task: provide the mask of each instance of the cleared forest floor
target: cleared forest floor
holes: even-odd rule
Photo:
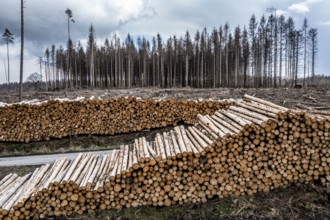
[[[306,185],[294,185],[286,189],[278,189],[266,194],[261,192],[253,196],[235,197],[223,199],[213,199],[204,204],[184,205],[169,207],[141,207],[124,209],[120,211],[114,210],[91,213],[80,216],[74,216],[70,218],[63,217],[59,219],[330,219],[330,186],[322,186],[318,183],[313,183]],[[317,110],[330,110],[330,89],[318,88],[294,89],[164,89],[149,88],[145,89],[137,89],[93,90],[28,93],[24,95],[24,100],[30,100],[34,99],[45,100],[56,98],[69,98],[98,96],[104,99],[117,97],[132,96],[147,98],[160,98],[164,99],[173,97],[179,99],[186,99],[207,98],[217,99],[242,98],[244,94],[253,95],[290,108],[309,108]],[[117,148],[122,144],[129,143],[135,138],[146,135],[148,139],[153,139],[155,134],[172,128],[163,128],[163,129],[111,136],[90,135],[82,136],[76,136],[48,141],[29,143],[12,143],[0,142],[0,156],[29,155],[47,153],[56,153],[112,149]],[[33,171],[36,166],[27,166],[23,167],[0,167],[0,179],[7,174],[14,172],[21,175]],[[12,103],[17,101],[16,94],[0,94],[0,102]]]
[[[263,89],[256,89],[252,88],[246,89],[241,88],[235,89],[228,89],[224,88],[218,89],[203,89],[183,88],[161,89],[152,87],[152,88],[113,89],[107,90],[71,90],[56,92],[24,92],[22,99],[25,100],[30,100],[37,99],[41,101],[57,98],[65,98],[74,99],[78,97],[84,97],[88,98],[92,96],[99,97],[103,99],[123,97],[128,96],[132,96],[144,98],[149,98],[164,99],[173,97],[177,99],[193,99],[202,98],[207,99],[211,98],[217,100],[217,99],[240,98],[245,94],[254,95],[260,98],[268,100],[286,107],[297,107],[301,108],[305,106],[313,107],[317,109],[326,109],[330,110],[330,88],[304,88],[300,89],[288,88],[281,88],[273,89],[269,88]],[[0,94],[0,102],[10,103],[17,102],[19,94],[14,91],[9,91]]]

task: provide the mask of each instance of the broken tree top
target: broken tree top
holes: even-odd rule
[[[243,100],[232,100],[232,104],[226,108],[221,108],[212,114],[197,114],[197,123],[191,127],[177,126],[172,130],[157,134],[154,140],[148,141],[144,138],[135,139],[129,145],[124,145],[108,154],[97,156],[90,153],[81,153],[72,161],[65,158],[59,158],[52,165],[48,164],[38,168],[34,172],[21,177],[15,174],[9,174],[0,181],[0,218],[28,218],[78,214],[93,210],[116,209],[146,205],[155,206],[167,206],[179,204],[203,202],[216,196],[220,197],[250,195],[260,191],[267,192],[276,188],[286,187],[293,183],[306,183],[317,180],[324,184],[330,181],[330,115],[328,111],[320,114],[288,109],[251,96],[245,95]]]

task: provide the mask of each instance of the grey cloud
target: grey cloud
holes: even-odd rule
[[[26,2],[25,15],[25,39],[27,47],[30,45],[29,49],[32,54],[40,55],[46,47],[52,44],[65,44],[67,37],[67,18],[65,12],[66,8],[70,8],[73,12],[73,16],[76,22],[71,24],[71,35],[73,40],[76,41],[87,37],[90,24],[93,24],[96,30],[96,36],[102,38],[107,37],[113,32],[130,23],[142,19],[148,19],[158,15],[154,8],[150,6],[148,0],[142,0],[141,7],[137,13],[128,13],[120,16],[120,12],[116,7],[109,4],[109,1],[95,1],[95,5],[89,1],[87,2],[75,0],[71,1],[59,0],[53,1],[49,0],[41,1],[34,1],[30,0]],[[0,12],[0,26],[1,30],[7,27],[13,32],[16,38],[20,38],[20,6],[19,1],[3,0]],[[92,10],[89,6],[97,5],[99,2],[99,6]],[[100,9],[100,13],[105,15],[101,18],[97,15]],[[120,19],[115,18],[119,15]]]

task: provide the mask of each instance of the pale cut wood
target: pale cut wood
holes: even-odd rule
[[[132,153],[133,158],[132,165],[133,169],[135,169],[135,170],[139,168],[138,157],[137,148],[135,142],[134,142],[132,146],[133,150],[133,155]]]
[[[108,186],[110,185],[111,178],[115,177],[114,176],[114,171],[116,168],[117,159],[118,155],[118,150],[113,150],[111,154],[110,163],[108,169],[106,173],[105,181],[105,185]]]
[[[128,145],[124,145],[123,150],[122,148],[123,152],[123,160],[122,164],[121,171],[120,173],[123,174],[125,174],[127,169],[128,163],[129,153],[129,149]],[[141,150],[144,150],[144,147],[142,146]],[[142,144],[143,144],[142,138],[141,140]]]
[[[110,155],[106,154],[107,155],[103,155],[103,159],[101,164],[102,170],[101,168],[97,179],[95,182],[96,182],[94,189],[94,191],[101,192],[103,192],[104,188],[104,183],[107,176],[107,173],[108,167],[110,163]]]
[[[211,121],[205,116],[203,116],[199,114],[197,115],[198,119],[202,122],[200,123],[206,125],[206,127],[213,131],[217,136],[222,136],[222,134],[223,134],[221,130],[216,127],[217,126],[213,124],[212,121]]]
[[[27,184],[27,180],[31,177],[30,176],[29,174],[28,177],[24,178],[26,177],[21,178],[23,179],[21,184],[13,194],[10,199],[9,199],[3,204],[2,209],[8,211],[10,211],[14,205],[17,201],[17,199],[18,199],[25,188]]]
[[[120,152],[122,151],[118,150],[116,153],[116,156],[113,168],[109,177],[111,181],[111,177],[115,177],[118,169],[120,158]]]
[[[192,145],[194,153],[198,156],[204,151],[203,146],[201,146],[195,138],[194,136],[189,129],[188,127],[186,134],[187,132],[187,135],[190,141],[193,145]]]
[[[219,131],[219,135],[218,135],[205,124],[206,123],[199,122],[199,125],[209,133],[212,137],[213,138],[217,139],[217,138],[221,137],[221,133],[223,133],[217,128]]]
[[[227,111],[226,112],[222,112],[222,114],[229,118],[233,121],[241,126],[241,129],[245,128],[245,129],[249,127],[251,125],[249,124],[253,124],[251,122],[247,122],[244,118],[242,118],[237,115],[231,113]]]
[[[167,155],[166,155],[164,147],[164,143],[163,142],[162,137],[159,133],[157,134],[156,135],[156,140],[159,148],[160,154],[162,158],[162,160],[166,160]]]
[[[46,181],[47,181],[47,176],[48,178],[49,174],[50,169],[49,169],[51,165],[49,164],[47,164],[43,166],[39,169],[43,169],[43,175],[42,175],[38,185],[37,186],[35,192],[42,191],[42,188]]]
[[[217,114],[213,115],[212,118],[213,119],[219,124],[223,127],[224,130],[226,130],[226,134],[237,134],[241,131],[240,130],[230,124],[225,120],[223,118],[224,116],[219,113],[217,112],[215,112],[219,114]]]
[[[133,152],[130,147],[129,145],[128,158],[128,164],[126,170],[126,172],[130,172],[130,168],[132,167],[133,161]]]
[[[207,136],[212,136],[208,134],[209,135],[206,135],[200,130],[195,126],[190,127],[195,131],[196,134],[198,134],[198,136],[202,138],[207,144],[207,145],[211,146],[214,142]]]
[[[172,140],[174,151],[176,156],[181,155],[180,147],[179,146],[177,140],[175,136],[175,134],[173,130],[170,131],[170,136]]]
[[[193,127],[195,128],[204,135],[207,139],[211,140],[210,146],[212,146],[213,143],[214,145],[214,140],[215,140],[220,137],[217,136],[215,139],[216,134],[210,129],[208,127],[204,127],[201,122],[201,124],[197,124]]]
[[[99,156],[103,159],[101,159],[101,163],[100,168],[99,168],[95,178],[94,183],[95,183],[101,179],[102,179],[105,171],[107,167],[108,160],[108,156],[110,155],[106,154],[105,155],[101,155]]]
[[[98,172],[98,171],[100,168],[102,162],[102,158],[101,156],[97,156],[96,161],[96,163],[93,171],[89,177],[87,181],[86,188],[87,190],[91,190],[92,187],[94,183],[94,181]]]
[[[0,197],[1,195],[1,194],[8,186],[9,185],[19,177],[17,174],[11,174],[7,175],[9,176],[6,181],[3,182],[0,186]]]
[[[152,143],[148,142],[147,145],[147,146],[149,153],[153,159],[156,159],[157,155],[153,148],[152,147]]]
[[[174,147],[174,145],[170,132],[166,132],[167,136],[167,141],[168,139],[169,146],[171,153],[172,159],[175,160],[176,160],[176,153]]]
[[[192,144],[189,140],[187,136],[186,130],[184,126],[182,124],[180,127],[180,132],[181,130],[182,137],[185,147],[186,148],[188,152],[192,152],[193,151],[192,148]]]
[[[21,178],[21,177],[18,176],[18,177],[8,184],[4,189],[0,195],[0,201],[2,197],[7,194],[10,189],[11,189],[13,185],[17,184],[17,182],[19,182]],[[1,209],[1,204],[0,207]]]
[[[261,121],[263,121],[263,123],[259,124],[263,127],[264,127],[268,124],[267,123],[271,121],[271,119],[263,115],[253,112],[247,110],[243,108],[234,106],[231,106],[229,109],[250,117],[257,119]]]
[[[139,151],[140,150],[139,147],[139,143],[138,139],[135,139],[134,142],[134,144],[133,144],[136,157],[137,161],[140,162],[141,161],[142,163],[142,159]]]
[[[254,124],[260,125],[266,122],[263,121],[258,119],[256,119],[254,118],[240,113],[232,110],[230,109],[228,109],[228,113],[229,111],[230,113],[238,116],[239,117],[243,118],[244,120]]]
[[[125,154],[124,150],[125,146],[123,145],[120,146],[119,161],[116,174],[116,178],[119,178],[122,170],[124,159],[124,152]],[[139,150],[141,150],[140,148]]]
[[[203,149],[207,147],[208,147],[208,143],[207,143],[197,134],[193,128],[194,127],[189,127],[188,129],[190,132],[192,136],[193,136]]]
[[[215,117],[216,116],[220,118],[226,122],[226,123],[230,125],[230,128],[235,128],[236,130],[235,134],[236,133],[238,133],[244,128],[234,120],[230,119],[232,118],[227,117],[223,111],[219,111],[215,113]]]
[[[7,175],[0,181],[0,191],[1,193],[1,188],[2,184],[3,184],[9,179],[10,179],[13,174],[11,173]]]
[[[97,157],[94,155],[89,166],[87,167],[89,167],[88,171],[82,180],[80,184],[80,187],[83,189],[85,189],[90,176],[91,176],[92,172],[94,172],[94,168],[97,162]]]
[[[144,137],[142,137],[141,140],[142,142],[143,152],[145,159],[144,157],[145,162],[149,162],[151,159],[151,157],[148,149],[147,142],[146,138]]]
[[[68,170],[69,170],[71,162],[70,160],[66,160],[62,167],[59,171],[55,178],[53,178],[55,179],[51,181],[51,183],[56,185],[61,182],[65,175]]]
[[[47,178],[44,182],[42,186],[41,187],[40,185],[41,189],[45,189],[46,188],[45,185],[49,184],[50,180],[50,179],[54,179],[57,174],[56,172],[55,174],[56,169],[57,169],[61,166],[61,162],[65,159],[64,158],[60,158],[56,160],[55,161],[51,166],[47,177]]]
[[[50,182],[56,177],[58,173],[65,161],[65,158],[59,158],[61,159],[57,159],[51,167],[49,174],[47,177],[46,181],[44,182],[43,186],[40,187],[43,189],[48,189]]]
[[[95,155],[91,155],[91,156],[83,170],[82,170],[80,175],[78,177],[75,182],[80,188],[84,186],[82,186],[83,181],[87,178],[87,176],[89,173],[95,161]]]
[[[38,168],[36,173],[33,173],[33,174],[29,181],[30,181],[29,184],[30,188],[24,191],[22,196],[20,200],[20,201],[24,201],[30,197],[35,191],[36,193],[36,188],[40,188],[38,186],[43,178],[44,178],[45,174],[47,171],[47,166],[43,166],[39,168]],[[41,186],[40,187],[41,190],[46,187],[45,186],[45,185]]]
[[[63,179],[62,178],[62,182],[67,182],[76,168],[77,165],[81,159],[83,155],[83,153],[79,153],[77,157],[76,157],[74,161],[70,166],[70,167],[67,172]]]
[[[150,146],[150,149],[154,151],[156,156],[154,157],[157,162],[161,161],[162,157],[160,153],[159,146],[158,147],[158,143],[155,138],[155,141],[151,142],[149,148]]]
[[[141,138],[139,138],[138,141],[138,151],[140,154],[140,159],[139,161],[143,163],[145,161],[146,155],[144,153],[143,143],[143,139]]]
[[[164,141],[164,148],[167,158],[168,159],[172,159],[172,157],[176,156],[173,154],[172,153],[171,145],[170,145],[167,133],[165,132],[164,131],[162,136]]]
[[[9,198],[14,195],[14,194],[28,179],[31,175],[31,172],[30,174],[26,174],[24,177],[20,177],[14,182],[11,185],[10,189],[8,190],[4,193],[2,195],[0,198],[0,207],[4,208],[3,207],[3,206],[7,201],[8,203]]]
[[[81,161],[80,165],[72,172],[72,174],[68,180],[71,184],[75,182],[78,178],[82,171],[85,167],[86,163],[91,159],[92,155],[93,154],[88,153]]]
[[[226,127],[219,123],[217,122],[219,121],[215,120],[215,116],[213,114],[210,118],[210,116],[206,116],[221,132],[222,130],[222,136],[220,137],[223,137],[228,134],[233,134],[233,131],[230,130],[226,128]]]
[[[264,100],[262,99],[257,98],[246,94],[245,93],[244,98],[250,100],[263,104],[267,106],[274,107],[272,108],[278,109],[283,112],[285,112],[289,110],[286,108],[275,104]]]
[[[180,127],[179,126],[175,126],[177,127],[174,127],[174,129],[178,143],[179,146],[183,155],[185,152],[186,154],[187,150],[184,143],[182,136]]]
[[[273,113],[278,110],[272,110],[274,109],[268,106],[264,106],[264,105],[253,102],[243,102],[245,101],[239,102],[234,103],[238,106],[242,107],[251,111],[252,111],[265,115],[269,117],[275,118],[278,112],[277,113]]]
[[[120,158],[120,150],[115,150],[115,153],[116,157],[114,158],[113,167],[109,176],[108,179],[112,180],[112,177],[115,177],[117,172],[118,167]]]
[[[113,170],[115,166],[117,159],[118,154],[118,150],[112,150],[111,156],[110,158],[110,162],[107,173],[108,173],[108,177],[110,174]]]
[[[22,207],[23,203],[29,198],[35,188],[38,184],[41,178],[40,176],[43,176],[43,173],[39,172],[40,171],[44,170],[42,169],[37,168],[32,174],[26,182],[22,190],[13,205],[14,208],[21,207]]]
[[[330,111],[326,111],[316,110],[312,109],[314,110],[308,110],[308,113],[313,114],[323,115],[326,116],[330,116]],[[330,117],[326,117],[326,119],[328,118]]]

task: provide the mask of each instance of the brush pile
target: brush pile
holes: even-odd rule
[[[231,103],[226,100],[215,101],[213,100],[185,100],[167,99],[169,100],[142,99],[131,97],[103,100],[93,97],[90,99],[81,98],[76,100],[60,99],[52,100],[40,103],[34,103],[4,104],[0,105],[0,141],[25,142],[45,140],[52,138],[60,138],[74,135],[85,134],[105,134],[109,135],[139,131],[146,129],[165,127],[169,125],[175,125],[179,122],[183,122],[187,124],[193,124],[197,122],[197,114],[212,114],[217,110],[228,107]]]
[[[288,109],[257,98],[245,95],[243,100],[232,100],[233,105],[226,109],[220,109],[212,115],[197,115],[198,123],[190,127],[177,126],[171,131],[158,134],[154,140],[148,141],[144,138],[135,139],[131,145],[124,145],[108,154],[99,156],[89,153],[81,154],[73,161],[60,157],[53,165],[47,164],[37,169],[31,174],[21,177],[11,173],[0,182],[0,219],[29,219],[37,217],[41,218],[64,215],[69,216],[76,213],[92,212],[96,210],[117,209],[146,205],[155,206],[169,206],[179,204],[204,202],[215,196],[221,197],[251,195],[259,191],[268,192],[273,189],[287,187],[294,183],[307,183],[311,181],[319,181],[325,184],[330,183],[330,112],[310,112]]]

